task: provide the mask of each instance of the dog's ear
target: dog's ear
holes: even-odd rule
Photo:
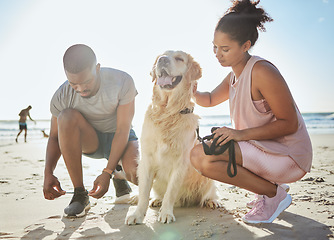
[[[191,64],[189,69],[188,72],[189,75],[191,80],[197,80],[201,78],[202,76],[202,70],[199,64],[200,63],[198,63],[191,58],[191,60],[190,64]]]
[[[151,77],[152,75],[152,82],[156,83],[157,77],[155,73],[155,68],[153,68],[151,72],[150,73]]]
[[[157,77],[155,72],[158,59],[159,59],[160,55],[156,58],[156,59],[154,63],[151,71],[150,74],[152,77],[152,82],[156,83]]]

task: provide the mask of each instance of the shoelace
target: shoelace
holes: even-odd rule
[[[214,138],[214,134],[213,132],[219,127],[214,127],[210,130],[212,134],[204,137],[203,138],[199,137],[199,130],[197,129],[198,138],[200,142],[202,142],[203,147],[206,155],[219,155],[223,153],[228,149],[229,149],[229,160],[228,164],[227,171],[228,176],[232,178],[233,177],[237,175],[237,168],[236,164],[235,155],[234,140],[231,140],[225,144],[221,146],[218,146],[217,142],[219,138],[219,137]],[[210,147],[206,144],[204,140],[211,140],[213,139],[212,143]],[[231,167],[233,167],[233,172],[232,174]]]
[[[259,196],[257,193],[254,198],[250,203],[254,203],[254,207],[255,205],[255,203],[259,200]]]
[[[264,200],[263,196],[259,195],[258,200],[255,204],[254,208],[251,210],[250,214],[253,215],[254,215],[260,212],[263,212],[264,207],[265,203],[265,198]]]

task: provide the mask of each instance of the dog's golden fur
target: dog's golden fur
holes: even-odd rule
[[[194,103],[191,101],[193,85],[201,76],[201,69],[198,63],[194,61],[190,55],[180,51],[167,51],[163,55],[159,56],[155,62],[151,73],[154,83],[152,101],[146,112],[143,125],[141,139],[141,159],[138,167],[139,189],[139,198],[138,206],[135,212],[127,217],[126,222],[128,225],[139,223],[143,221],[149,202],[149,196],[152,185],[157,198],[152,204],[154,206],[161,206],[159,217],[159,222],[168,223],[174,221],[173,206],[184,206],[195,205],[208,206],[212,208],[219,207],[217,200],[216,189],[212,180],[202,176],[191,166],[190,159],[190,152],[197,140],[196,133],[199,117],[190,111],[194,107]],[[163,72],[174,79],[173,84],[166,88],[157,84]],[[176,76],[182,76],[182,80],[174,86]],[[183,114],[179,112],[186,109],[191,113]],[[166,64],[162,63],[161,57],[166,59]]]

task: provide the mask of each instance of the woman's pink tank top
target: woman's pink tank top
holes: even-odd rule
[[[236,79],[234,74],[232,71],[230,82],[229,93],[230,115],[233,127],[238,130],[262,126],[268,123],[277,120],[270,109],[265,112],[260,112],[254,104],[251,95],[251,75],[254,64],[258,61],[266,60],[256,56],[252,56],[248,61],[246,65],[238,79]],[[249,140],[250,143],[267,152],[277,154],[290,156],[298,165],[302,169],[307,172],[310,172],[312,161],[312,145],[303,119],[296,105],[295,104],[299,123],[297,132],[293,134],[270,140]]]

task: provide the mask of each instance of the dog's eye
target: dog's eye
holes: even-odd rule
[[[179,57],[175,57],[175,60],[178,61],[184,62],[184,60],[183,59]]]

